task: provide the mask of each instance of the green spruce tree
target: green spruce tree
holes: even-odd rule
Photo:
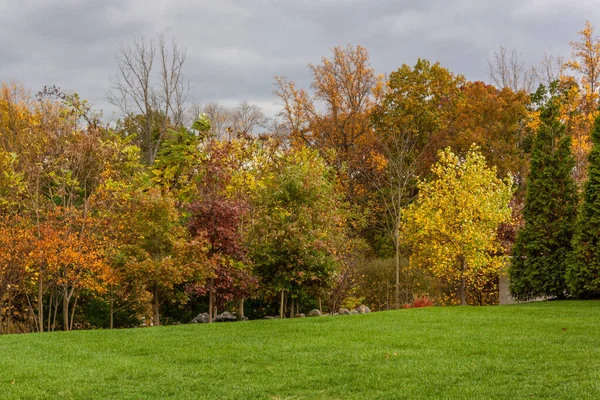
[[[584,190],[583,199],[578,217],[573,244],[573,254],[572,261],[567,269],[566,279],[571,294],[582,297],[600,296],[600,116],[596,118],[591,136],[593,147],[589,156],[588,177]]]
[[[534,141],[524,211],[525,226],[519,233],[514,247],[512,261],[509,271],[511,293],[516,299],[525,300],[541,296],[563,297],[566,289],[565,274],[571,251],[571,243],[575,227],[577,200],[577,189],[572,173],[575,164],[571,151],[571,137],[566,134],[564,125],[559,120],[560,107],[558,98],[553,96],[541,107],[541,124]]]

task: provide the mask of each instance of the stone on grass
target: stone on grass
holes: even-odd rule
[[[316,317],[321,316],[321,312],[317,309],[313,309],[306,315],[309,317]]]
[[[350,314],[358,314],[360,313],[356,310],[352,310],[351,309]]]
[[[197,315],[191,322],[194,323],[208,323],[209,321],[209,314],[205,312]]]
[[[356,310],[361,314],[370,313],[370,309],[365,305],[359,305]]]
[[[338,310],[338,314],[343,315],[349,315],[350,313],[350,311],[346,308],[339,308]]]
[[[230,322],[238,320],[236,319],[238,318],[234,315],[226,311],[220,314],[219,314],[215,317],[215,321],[218,322]]]

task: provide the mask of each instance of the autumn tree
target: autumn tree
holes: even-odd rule
[[[253,201],[257,209],[251,229],[249,246],[256,271],[266,295],[280,294],[280,317],[284,317],[285,294],[292,297],[300,291],[313,286],[327,286],[330,277],[340,266],[340,250],[337,246],[345,234],[346,215],[340,195],[336,188],[334,171],[329,167],[314,149],[292,150],[275,160],[274,164],[258,186]]]
[[[585,184],[582,203],[580,207],[573,242],[573,253],[572,258],[566,269],[566,281],[571,294],[584,297],[600,295],[600,183],[600,117],[596,117],[594,128],[591,135],[593,146],[588,159],[588,180]]]
[[[189,207],[190,217],[188,223],[188,228],[192,236],[205,239],[208,246],[207,255],[210,271],[205,284],[192,286],[188,289],[200,295],[209,294],[209,322],[213,321],[215,307],[222,307],[225,303],[234,299],[239,299],[239,313],[243,315],[243,299],[251,295],[256,285],[256,280],[252,274],[250,262],[245,245],[245,227],[243,223],[248,211],[248,203],[243,196],[231,197],[227,190],[232,184],[232,174],[245,160],[241,156],[237,142],[210,142],[206,149],[207,155],[199,165],[203,177],[197,184],[194,198]]]
[[[276,94],[279,98],[283,107],[280,114],[286,126],[292,145],[296,147],[307,146],[316,150],[337,172],[345,177],[347,198],[354,204],[364,204],[371,186],[369,170],[376,165],[372,155],[376,154],[376,137],[370,125],[370,114],[383,88],[382,78],[377,76],[370,64],[367,50],[361,46],[353,47],[334,47],[332,58],[323,58],[320,65],[309,65],[312,74],[311,93],[297,88],[294,83],[283,77],[276,77]]]
[[[123,251],[125,255],[127,268],[130,278],[139,281],[151,297],[153,325],[160,325],[160,307],[162,299],[169,295],[175,286],[185,282],[201,272],[193,269],[201,266],[193,260],[181,260],[177,258],[178,254],[188,254],[184,251],[187,242],[185,229],[180,223],[178,213],[173,200],[168,193],[164,194],[154,188],[148,188],[136,192],[129,205],[132,209],[129,213],[130,217],[126,222],[131,233],[126,236],[128,240],[123,243]],[[194,247],[201,249],[201,243],[194,243]]]
[[[577,189],[572,173],[575,164],[571,151],[571,138],[565,131],[565,125],[559,121],[560,110],[559,97],[551,96],[541,108],[541,124],[534,140],[529,178],[527,182],[527,190],[523,214],[525,225],[518,234],[512,253],[512,261],[509,271],[511,292],[516,298],[525,300],[541,296],[563,297],[566,288],[565,275],[569,255],[572,249],[571,242],[575,225],[577,198]],[[547,91],[542,86],[540,95],[547,95]]]
[[[509,221],[511,214],[509,203],[513,192],[511,179],[500,180],[494,167],[488,167],[484,158],[478,148],[474,145],[464,158],[459,158],[448,148],[439,152],[439,160],[432,168],[433,179],[429,181],[420,181],[418,199],[406,209],[404,216],[404,234],[412,249],[411,262],[430,271],[434,276],[448,280],[459,288],[459,298],[462,305],[467,305],[467,291],[476,289],[499,271],[502,266],[504,258],[497,236],[498,227],[501,223]]]
[[[573,138],[573,152],[575,159],[575,180],[582,185],[585,179],[587,157],[591,148],[590,134],[595,119],[598,114],[600,81],[600,39],[594,34],[594,26],[587,20],[584,29],[579,32],[580,41],[571,42],[572,52],[571,59],[566,62],[566,68],[574,73],[574,76],[561,75],[562,85],[569,85],[569,92],[565,102],[562,119]]]

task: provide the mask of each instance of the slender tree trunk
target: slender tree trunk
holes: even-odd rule
[[[78,299],[78,295],[77,295],[74,302],[71,313],[71,318],[69,328],[69,330],[73,330],[74,317],[77,304]]]
[[[290,314],[290,318],[294,318],[295,317],[294,302],[294,298],[292,297],[290,297]]]
[[[52,331],[55,331],[56,326],[56,322],[57,318],[58,310],[60,304],[58,300],[56,301],[55,302],[54,311],[52,327]]]
[[[160,326],[159,305],[159,304],[157,288],[155,285],[153,293],[153,300],[154,318],[154,322],[155,326]]]
[[[461,273],[460,297],[461,301],[461,305],[464,306],[467,304],[466,301],[466,290],[465,269],[465,260],[464,256],[459,256],[460,267]]]
[[[51,329],[51,323],[52,309],[54,298],[54,291],[52,291],[50,298],[48,309],[47,327],[47,331],[50,331]]]
[[[395,245],[395,260],[396,264],[395,277],[395,308],[398,309],[400,308],[400,241],[398,229],[396,230]]]
[[[11,312],[12,306],[12,297],[9,292],[8,301],[8,305],[7,312],[8,310],[7,316],[6,331],[5,331],[7,334],[10,333],[10,330],[12,322],[12,310]],[[0,316],[0,324],[2,320],[2,319]],[[1,330],[0,328],[0,332],[1,334]]]
[[[319,310],[322,315],[322,300],[320,295],[318,298]]]
[[[280,318],[283,319],[284,317],[284,292],[285,291],[281,290],[280,297]]]
[[[41,273],[38,279],[38,328],[39,332],[43,332],[44,331],[43,322],[43,313],[44,315],[43,306],[43,290],[42,275]]]
[[[209,284],[209,323],[212,323],[214,318],[213,311],[213,281],[214,280],[210,279]]]
[[[244,297],[241,297],[239,300],[238,312],[240,317],[244,317]]]
[[[2,295],[0,292],[0,336],[3,332],[3,311],[2,313],[3,308]],[[10,315],[10,307],[8,310],[8,314]],[[8,333],[8,328],[7,326],[6,332]]]
[[[110,304],[110,314],[109,321],[110,319],[109,329],[113,329],[114,325],[114,299],[111,295]]]
[[[67,290],[63,288],[63,330],[68,332],[69,328],[69,299],[67,295]]]

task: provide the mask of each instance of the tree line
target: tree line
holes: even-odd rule
[[[379,74],[370,66],[368,51],[360,46],[337,47],[317,65],[308,65],[313,79],[307,90],[285,77],[274,77],[280,113],[268,119],[259,108],[244,101],[232,109],[216,104],[192,104],[183,74],[186,53],[175,41],[140,39],[120,49],[109,100],[120,112],[119,120],[108,123],[79,95],[48,86],[34,96],[18,83],[2,83],[0,95],[0,327],[2,333],[121,327],[189,322],[197,312],[208,311],[212,321],[218,311],[229,310],[255,318],[276,314],[283,318],[315,307],[331,311],[364,303],[376,310],[409,307],[417,297],[427,296],[439,304],[495,304],[498,300],[498,276],[510,261],[511,292],[521,300],[536,297],[592,296],[598,293],[595,241],[598,128],[592,129],[598,113],[600,42],[587,22],[569,60],[546,55],[539,67],[525,67],[519,53],[500,49],[489,63],[490,83],[470,81],[436,63],[421,59],[412,66],[405,64],[388,75]]]

